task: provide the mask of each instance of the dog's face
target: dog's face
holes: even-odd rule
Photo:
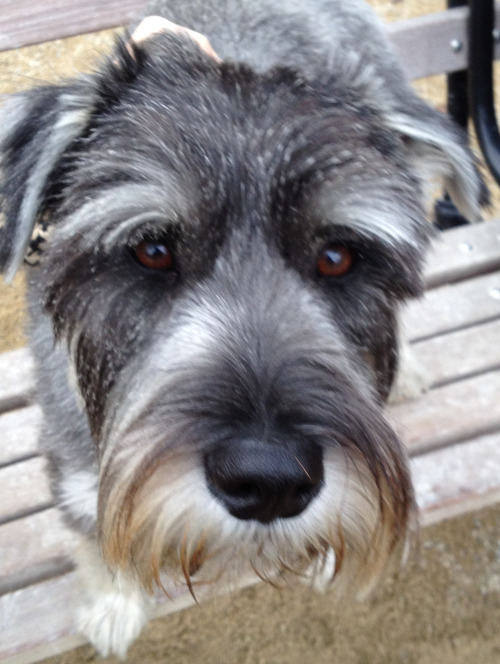
[[[350,583],[364,583],[377,574],[407,533],[414,506],[404,449],[380,412],[397,364],[396,311],[400,301],[421,291],[420,274],[428,232],[408,141],[347,80],[307,81],[285,69],[258,76],[245,67],[215,62],[181,38],[161,35],[130,54],[122,44],[99,74],[66,87],[41,89],[11,104],[3,140],[4,163],[3,208],[5,219],[2,260],[14,263],[23,254],[35,217],[48,216],[54,229],[39,269],[45,308],[52,318],[57,339],[66,344],[100,460],[98,533],[109,565],[135,569],[148,589],[163,570],[192,583],[217,581],[231,567],[235,574],[249,566],[265,577],[289,570],[300,575],[334,549],[336,575],[345,570]]]

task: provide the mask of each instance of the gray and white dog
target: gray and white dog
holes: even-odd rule
[[[80,562],[89,590],[79,626],[102,653],[124,654],[148,617],[149,595],[166,577],[195,591],[212,583],[231,582],[249,570],[274,581],[284,575],[331,581],[351,592],[371,584],[406,541],[414,520],[414,498],[403,446],[381,413],[394,379],[398,354],[397,311],[402,301],[421,292],[421,270],[430,233],[422,199],[426,182],[439,175],[462,213],[476,219],[482,186],[464,137],[449,121],[414,95],[369,7],[357,0],[162,0],[148,7],[146,14],[159,14],[207,36],[220,60],[204,51],[189,35],[163,32],[137,44],[125,37],[96,73],[61,85],[41,87],[11,97],[1,110],[0,129],[2,234],[0,260],[8,278],[20,267],[36,225],[50,226],[39,266],[30,270],[31,333],[44,415],[41,445],[47,459],[55,498],[69,523],[87,542]]]

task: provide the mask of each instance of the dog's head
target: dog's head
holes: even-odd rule
[[[107,563],[136,570],[147,588],[164,568],[188,581],[214,581],[240,561],[267,577],[286,570],[301,574],[334,549],[336,577],[362,584],[378,574],[389,556],[406,537],[415,504],[404,449],[380,412],[397,364],[396,313],[399,302],[421,291],[421,269],[429,234],[422,203],[420,163],[436,164],[466,214],[476,214],[479,185],[470,155],[445,120],[428,108],[424,117],[371,105],[367,77],[338,74],[313,81],[283,67],[260,75],[245,66],[214,61],[183,36],[157,35],[142,46],[121,43],[99,72],[67,85],[39,88],[12,98],[3,108],[0,125],[1,183],[1,263],[10,276],[22,261],[36,221],[48,221],[53,230],[38,268],[46,310],[52,318],[57,338],[68,347],[100,460],[99,533]]]

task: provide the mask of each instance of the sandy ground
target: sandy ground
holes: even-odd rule
[[[385,582],[370,600],[360,604],[338,606],[329,595],[314,595],[304,589],[278,591],[262,584],[225,598],[151,623],[131,650],[129,660],[134,664],[165,662],[172,664],[302,664],[306,663],[381,664],[495,664],[500,661],[500,637],[497,632],[500,615],[500,508],[491,508],[423,530],[419,554],[399,577]],[[97,56],[109,48],[111,33],[105,32],[0,55],[0,92],[11,92],[89,69]],[[11,287],[0,286],[0,352],[21,346],[25,343],[24,331],[24,278],[19,275]],[[442,0],[371,0],[385,21],[444,9]],[[444,106],[443,76],[416,83],[420,93],[436,105]],[[73,664],[95,661],[91,647],[85,647],[48,661],[52,664]],[[498,190],[493,186],[494,200],[498,201]],[[496,204],[491,214],[497,214],[500,207]]]
[[[500,662],[500,637],[498,630],[500,611],[500,509],[492,509],[425,529],[418,558],[401,576],[382,585],[370,601],[346,607],[336,605],[331,596],[313,594],[305,589],[280,591],[262,584],[223,599],[150,623],[142,636],[129,652],[131,664],[167,663],[172,664],[468,664],[495,664]],[[92,647],[83,647],[68,654],[49,660],[45,664],[77,664],[96,661]]]

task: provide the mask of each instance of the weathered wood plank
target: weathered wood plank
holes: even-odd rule
[[[0,51],[95,31],[127,25],[135,14],[146,4],[144,0],[109,0],[105,3],[94,0],[84,3],[75,3],[70,0],[52,0],[50,8],[37,0],[20,0],[15,3],[3,3],[0,30]],[[452,10],[430,14],[387,25],[387,33],[402,64],[411,79],[454,71],[464,68],[467,56],[466,24],[467,8],[457,8]],[[463,44],[462,49],[454,50],[451,44],[454,39]],[[500,47],[497,46],[496,57],[500,57]],[[497,5],[497,15],[500,13]]]
[[[41,420],[41,408],[37,405],[31,406],[11,411],[0,415],[0,466],[20,460],[37,453],[37,449],[38,433]]]
[[[28,404],[33,393],[34,388],[33,371],[33,362],[28,349],[24,348],[6,353],[0,354],[0,413],[7,410],[22,407]]]
[[[424,527],[457,517],[471,512],[478,511],[500,504],[500,487],[481,494],[468,493],[464,495],[456,500],[451,500],[441,506],[422,512],[420,518],[420,526]]]
[[[423,299],[411,303],[402,311],[402,325],[408,338],[414,341],[460,329],[469,326],[492,320],[500,316],[500,271],[470,279],[460,283],[442,286],[427,292]]]
[[[19,587],[20,583],[25,586],[48,576],[55,576],[61,573],[61,561],[69,559],[75,549],[75,535],[66,527],[58,509],[51,508],[41,512],[4,524],[0,526],[0,595],[5,593],[13,587]],[[52,561],[58,561],[53,573],[49,574],[49,565]]]
[[[0,597],[0,660],[6,659],[6,662],[29,662],[61,652],[61,648],[82,645],[85,641],[79,636],[73,636],[74,608],[79,597],[75,572],[58,578],[17,591]],[[19,659],[19,653],[25,653],[25,657]]]
[[[430,515],[465,500],[495,494],[500,488],[500,430],[492,434],[425,454],[416,456],[411,461],[411,470],[419,507]]]
[[[500,429],[500,371],[497,370],[432,390],[418,399],[389,406],[387,410],[388,418],[412,454],[438,449],[454,443],[469,440]]]
[[[454,9],[387,24],[387,32],[397,54],[409,77],[413,79],[456,71],[466,67],[468,52],[467,27],[466,23],[468,14],[467,7],[460,7]],[[458,51],[451,47],[454,40],[462,45]],[[500,16],[500,7],[497,2],[496,9],[497,24]],[[500,50],[497,44],[495,56],[500,58]]]
[[[16,2],[3,3],[0,30],[0,50],[5,50],[104,29],[127,25],[131,19],[145,4],[144,0],[90,0],[84,3],[70,0],[51,0],[50,5],[36,0],[20,0]]]
[[[458,281],[491,271],[500,270],[500,219],[477,224],[473,227],[469,226],[463,226],[437,234],[427,260],[425,272],[427,288],[432,288],[447,283]]]
[[[492,322],[432,338],[413,345],[413,351],[425,375],[429,377],[431,384],[435,386],[446,382],[453,381],[496,368],[500,370],[500,319]]]
[[[30,460],[0,468],[0,523],[4,523],[21,515],[39,510],[52,504],[52,499],[48,481],[45,471],[45,461],[38,456]]]
[[[71,557],[65,556],[42,559],[36,566],[27,565],[14,574],[0,578],[0,597],[4,595],[12,593],[24,588],[52,579],[57,578],[67,573],[71,572],[75,569],[75,565]]]

